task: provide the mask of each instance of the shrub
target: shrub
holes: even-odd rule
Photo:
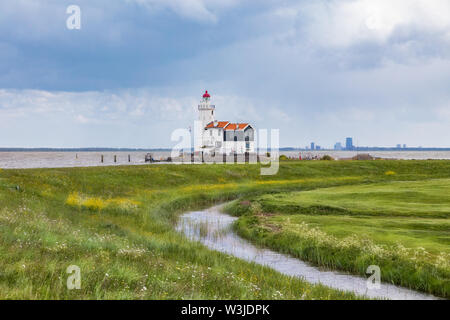
[[[328,161],[332,161],[335,159],[329,155],[324,155],[321,159],[321,160]]]

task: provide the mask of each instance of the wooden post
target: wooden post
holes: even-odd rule
[[[202,156],[202,163],[204,163],[204,154],[203,150],[201,154]]]
[[[104,156],[102,153],[101,158],[101,163],[105,162],[104,161]]]
[[[117,157],[118,156],[114,155],[114,160],[115,164],[117,161]]]
[[[128,162],[131,162],[131,157],[132,156],[128,155]]]
[[[223,157],[223,162],[225,165],[226,161],[226,155],[224,152]]]
[[[234,163],[237,163],[237,153],[234,153]]]

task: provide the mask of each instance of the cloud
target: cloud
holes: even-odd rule
[[[82,13],[82,30],[70,31],[65,28],[66,3],[57,0],[0,2],[0,144],[19,145],[31,140],[36,145],[75,145],[168,146],[170,133],[175,128],[188,127],[196,117],[195,110],[201,91],[207,89],[213,93],[218,118],[231,121],[249,121],[259,128],[281,128],[282,145],[303,146],[313,140],[322,145],[330,145],[348,135],[358,136],[361,145],[392,145],[391,139],[414,146],[419,139],[422,145],[446,145],[450,139],[444,128],[449,125],[450,39],[449,1],[443,0],[379,0],[375,1],[361,0],[274,1],[170,0],[132,0],[112,1],[78,0]],[[422,130],[418,137],[416,127]]]
[[[122,134],[133,136],[131,146],[146,147],[150,146],[159,147],[167,147],[171,146],[170,135],[174,129],[192,127],[194,121],[197,117],[197,106],[201,96],[200,90],[197,97],[191,96],[162,95],[146,88],[103,91],[71,92],[57,91],[0,89],[0,145],[10,146],[11,141],[23,141],[18,145],[25,146],[31,145],[56,147],[67,146],[120,146],[125,147],[129,144],[120,145],[116,144],[117,139],[123,138]],[[243,97],[216,95],[214,101],[218,103],[218,117],[230,121],[258,120],[252,101]],[[48,137],[47,133],[57,131],[58,140],[64,137],[64,143],[60,145]],[[161,91],[173,91],[173,87]],[[20,128],[26,130],[16,130]]]
[[[445,105],[434,108],[434,110],[433,111],[438,118],[439,119],[445,119],[446,122],[450,122],[450,101]]]
[[[141,121],[145,118],[150,118],[154,121],[183,119],[187,114],[192,113],[192,105],[194,101],[191,97],[173,98],[153,95],[144,89],[96,92],[98,91],[84,92],[68,92],[56,91],[52,92],[41,90],[12,90],[2,89],[0,93],[0,112],[3,116],[13,110],[17,117],[28,117],[40,114],[54,116],[58,114],[70,115],[80,123],[99,122],[110,123],[128,121]]]
[[[450,2],[443,0],[379,0],[375,1],[369,0],[334,0],[330,1],[318,1],[299,6],[300,18],[306,18],[306,24],[301,24],[310,39],[324,46],[345,47],[361,42],[371,41],[379,43],[385,43],[403,29],[419,30],[423,32],[438,34],[447,36],[450,29],[450,21],[447,16],[450,11]]]
[[[218,21],[218,17],[216,13],[221,11],[239,5],[239,0],[125,0],[129,3],[136,3],[144,6],[150,10],[157,10],[163,8],[167,8],[182,17],[194,20],[201,23],[214,23]]]
[[[386,0],[317,0],[319,1],[291,3],[281,9],[274,11],[274,15],[283,16],[286,21],[291,21],[290,31],[284,31],[284,36],[280,38],[281,43],[288,45],[314,56],[329,65],[344,69],[359,68],[376,68],[389,61],[406,64],[419,63],[432,59],[450,57],[450,21],[447,16],[450,11],[450,2],[443,0],[398,0],[394,1]]]

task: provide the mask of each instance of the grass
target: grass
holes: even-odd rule
[[[450,179],[438,179],[425,182],[400,181],[366,185],[358,185],[346,187],[323,188],[319,190],[300,192],[293,192],[274,196],[260,197],[266,211],[280,210],[284,212],[307,212],[324,210],[327,214],[331,211],[342,214],[351,215],[372,215],[403,216],[448,218],[450,214]]]
[[[320,188],[400,181],[425,181],[438,178],[450,178],[450,161],[296,162],[282,162],[277,176],[261,176],[257,165],[163,165],[80,168],[0,170],[0,299],[247,299],[356,299],[355,295],[312,284],[285,276],[267,268],[239,260],[221,253],[213,252],[198,243],[190,242],[173,230],[179,213],[235,199],[295,191],[315,190]],[[81,270],[81,290],[66,290],[66,267],[77,264]],[[388,170],[394,171],[395,175],[385,175]]]
[[[242,216],[236,224],[237,231],[243,236],[256,242],[290,254],[328,268],[343,270],[363,275],[369,265],[380,265],[382,280],[448,298],[450,294],[450,218],[450,178],[406,182],[400,181],[333,187],[301,192],[289,192],[253,197],[243,201],[236,201],[228,206],[228,211]]]

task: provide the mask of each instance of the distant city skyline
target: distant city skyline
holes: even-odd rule
[[[402,149],[408,149],[408,145],[406,144],[400,144],[398,143],[394,145],[390,146],[387,145],[383,146],[378,145],[370,146],[364,146],[354,145],[353,137],[345,137],[345,148],[342,144],[342,142],[338,141],[335,143],[333,147],[324,147],[320,146],[315,142],[311,142],[309,148],[308,146],[303,149],[308,150],[340,150],[351,151],[359,149],[368,149],[366,148],[373,149],[379,148]],[[411,146],[409,149],[425,148],[422,146]],[[440,148],[438,147],[428,146],[427,148]],[[440,147],[445,149],[450,148],[450,147]]]

